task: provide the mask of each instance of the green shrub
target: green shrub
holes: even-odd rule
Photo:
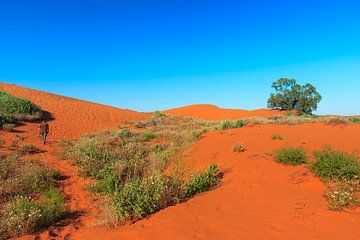
[[[140,134],[138,138],[138,141],[143,142],[148,142],[157,137],[155,134],[151,133],[142,133],[144,134]]]
[[[113,204],[120,219],[124,220],[129,219],[137,220],[145,217],[159,210],[162,193],[164,186],[163,178],[159,176],[154,177],[150,177],[146,179],[142,180],[139,178],[134,179],[128,182],[117,192],[116,192],[113,200]]]
[[[213,164],[211,165],[210,165],[207,171],[194,175],[189,182],[186,183],[184,187],[184,195],[187,199],[199,193],[209,190],[215,186],[219,183],[219,171],[217,166]]]
[[[313,172],[318,176],[325,180],[332,179],[346,179],[350,180],[356,178],[360,176],[360,163],[355,155],[349,155],[349,154],[337,151],[333,151],[330,146],[327,146],[321,151],[314,152],[314,155],[317,161],[313,163],[311,167]]]
[[[64,217],[66,213],[64,203],[64,199],[58,191],[52,189],[45,193],[45,199],[38,203],[31,202],[30,199],[22,196],[16,198],[11,202],[5,206],[1,212],[0,239],[5,239],[22,236],[22,235],[34,233],[42,228],[47,227]]]
[[[246,150],[243,143],[240,143],[236,144],[233,148],[233,152],[238,152],[236,153],[244,152]]]
[[[52,224],[64,218],[68,213],[68,211],[65,205],[65,200],[60,191],[55,188],[50,188],[50,189],[42,193],[45,197],[45,199],[41,201],[38,205],[41,210],[41,218],[40,218],[38,223],[41,228],[50,226]]]
[[[24,99],[13,96],[3,91],[0,91],[0,113],[9,115],[18,114],[30,115],[41,112],[41,109],[37,106],[33,104],[29,101]]]
[[[132,136],[133,135],[131,131],[127,128],[125,128],[121,130],[118,135],[119,135],[119,137],[123,139],[123,138],[127,138]]]
[[[283,136],[281,135],[272,135],[271,138],[273,140],[282,140],[283,138]]]
[[[114,157],[114,153],[111,149],[109,144],[103,144],[99,142],[94,138],[88,137],[82,137],[74,146],[71,151],[72,151],[71,155],[74,160],[79,168],[80,175],[85,176],[93,176],[97,174],[97,172],[101,170],[107,163],[111,162]]]
[[[234,121],[226,120],[222,121],[221,124],[221,129],[223,130],[225,129],[240,128],[246,125],[245,121],[241,119]]]
[[[288,165],[297,165],[308,162],[307,161],[307,157],[305,152],[303,148],[299,147],[298,148],[288,147],[284,147],[284,148],[277,150],[275,154],[275,158],[277,162]]]
[[[360,118],[349,118],[348,120],[353,123],[360,123]]]

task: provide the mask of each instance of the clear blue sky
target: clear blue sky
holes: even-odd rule
[[[36,1],[2,0],[0,4],[0,81],[7,82],[110,105],[142,111],[153,111],[197,103],[208,103],[228,108],[239,108],[250,109],[266,107],[266,101],[271,91],[270,84],[281,76],[295,78],[301,83],[312,82],[324,97],[317,113],[360,114],[360,1],[338,0],[267,1],[254,0],[182,1],[132,0],[86,0]]]

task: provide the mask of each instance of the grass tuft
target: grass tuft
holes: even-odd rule
[[[275,158],[277,162],[287,165],[299,165],[307,162],[307,157],[305,152],[303,148],[299,147],[296,148],[292,147],[284,147],[284,148],[277,150],[275,154]]]

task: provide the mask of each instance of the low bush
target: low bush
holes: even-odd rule
[[[360,181],[357,177],[356,179],[348,180],[346,179],[340,180],[330,184],[329,189],[325,194],[326,199],[329,203],[329,209],[332,210],[341,210],[345,208],[353,206],[356,207],[360,205],[360,203],[358,197],[358,192],[360,192]]]
[[[345,118],[341,117],[331,117],[328,121],[329,124],[332,125],[344,125],[349,123],[349,120]]]
[[[64,203],[64,199],[57,190],[52,189],[45,193],[45,199],[39,202],[32,202],[29,198],[21,196],[17,197],[11,202],[7,204],[1,212],[0,239],[7,239],[33,233],[43,228],[47,227],[63,218],[66,214],[66,209]]]
[[[154,177],[150,177],[143,180],[139,178],[134,179],[128,182],[117,192],[115,192],[113,204],[120,219],[125,220],[129,219],[136,220],[143,218],[159,210],[162,193],[164,186],[163,178],[159,176]]]
[[[228,120],[225,120],[221,122],[221,129],[223,130],[225,129],[240,128],[246,125],[245,121],[241,119],[233,121]]]
[[[213,164],[211,165],[210,165],[207,171],[192,176],[191,180],[185,184],[184,189],[184,195],[187,199],[199,193],[204,192],[209,190],[215,186],[219,183],[219,171],[217,166]]]
[[[13,156],[7,157],[0,162],[0,199],[6,200],[18,196],[28,196],[34,193],[38,193],[46,190],[55,184],[56,179],[59,177],[59,173],[44,165],[38,163],[34,160],[30,160],[22,161],[18,156],[14,155]]]
[[[318,160],[311,165],[312,171],[318,176],[325,180],[334,179],[344,179],[351,180],[360,177],[360,163],[355,155],[352,155],[345,153],[337,151],[333,151],[330,146],[326,146],[322,151],[318,151],[314,152],[314,156]]]
[[[21,145],[18,150],[21,155],[28,155],[33,154],[41,152],[40,151],[35,145],[28,143]]]
[[[307,157],[305,152],[303,148],[299,147],[296,148],[292,147],[284,147],[284,148],[277,150],[275,154],[275,158],[277,162],[288,165],[297,165],[308,162],[307,161]]]
[[[348,120],[353,123],[360,123],[360,118],[349,118]]]
[[[244,152],[246,150],[243,143],[240,143],[236,144],[233,148],[233,152],[238,152],[236,153]]]
[[[41,109],[37,106],[33,104],[29,101],[25,99],[19,98],[11,95],[3,91],[0,91],[0,113],[4,114],[5,115],[11,115],[15,114],[30,115],[37,114],[41,113]]]
[[[9,132],[13,132],[15,127],[16,127],[16,125],[12,123],[4,123],[2,126],[2,130]]]
[[[273,140],[283,140],[283,136],[281,135],[272,135],[271,138]]]
[[[142,133],[144,134],[140,134],[138,138],[138,141],[143,142],[148,142],[157,137],[155,134],[151,133]]]

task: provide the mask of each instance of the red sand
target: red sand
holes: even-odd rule
[[[91,132],[95,132],[105,128],[116,128],[125,120],[138,120],[146,118],[148,115],[143,113],[139,113],[134,111],[122,109],[70,98],[44,92],[36,90],[3,83],[0,83],[0,89],[9,93],[15,96],[27,99],[31,101],[42,108],[42,109],[51,113],[55,119],[55,121],[51,121],[51,130],[50,139],[57,140],[62,137],[67,138],[78,138],[82,133]]]
[[[48,161],[53,166],[70,177],[60,183],[71,210],[83,212],[80,218],[70,220],[68,225],[60,226],[56,225],[38,235],[43,239],[167,239],[255,239],[315,239],[342,239],[351,240],[360,239],[360,210],[346,210],[342,212],[334,212],[327,210],[327,203],[323,196],[326,187],[319,179],[311,174],[305,166],[284,166],[276,163],[268,153],[284,145],[302,146],[310,153],[316,149],[320,149],[325,144],[329,144],[338,150],[352,152],[360,150],[360,125],[334,126],[315,124],[288,126],[271,125],[246,127],[239,129],[205,133],[203,138],[191,147],[184,162],[193,171],[207,167],[211,163],[216,163],[226,172],[221,184],[214,190],[199,195],[185,203],[170,207],[132,225],[121,226],[114,229],[107,229],[93,226],[97,219],[96,200],[89,196],[84,188],[89,181],[76,176],[76,169],[69,161],[59,160],[50,153],[54,150],[52,145],[41,146],[37,135],[37,124],[27,124],[18,128],[22,133],[2,133],[8,140],[16,134],[26,137],[25,142],[35,143],[48,152],[35,156]],[[109,115],[116,119],[124,119],[129,116],[142,119],[142,114],[57,96],[18,87],[2,85],[2,88],[11,93],[31,100],[50,112],[55,113],[56,119],[50,122],[50,127],[58,126],[51,138],[52,144],[64,135],[75,138],[85,131],[96,131],[104,127],[116,127],[118,120],[105,123],[97,118],[107,119]],[[247,150],[243,153],[232,153],[233,146],[239,142],[243,142]],[[68,115],[62,116],[67,111],[71,111],[71,123],[81,128],[76,130],[69,128]],[[271,140],[272,134],[282,134],[285,140],[277,141]],[[229,118],[228,115],[218,115],[217,118]],[[86,122],[82,120],[83,115],[89,117]],[[34,239],[34,236],[27,236],[22,239]],[[62,100],[66,105],[56,103]],[[190,113],[196,115],[202,114],[197,112]]]
[[[211,120],[237,119],[247,117],[268,117],[276,115],[283,115],[284,112],[266,109],[251,110],[229,109],[223,109],[213,105],[200,104],[198,105],[194,105],[177,108],[172,109],[164,111],[164,113],[182,116]]]

